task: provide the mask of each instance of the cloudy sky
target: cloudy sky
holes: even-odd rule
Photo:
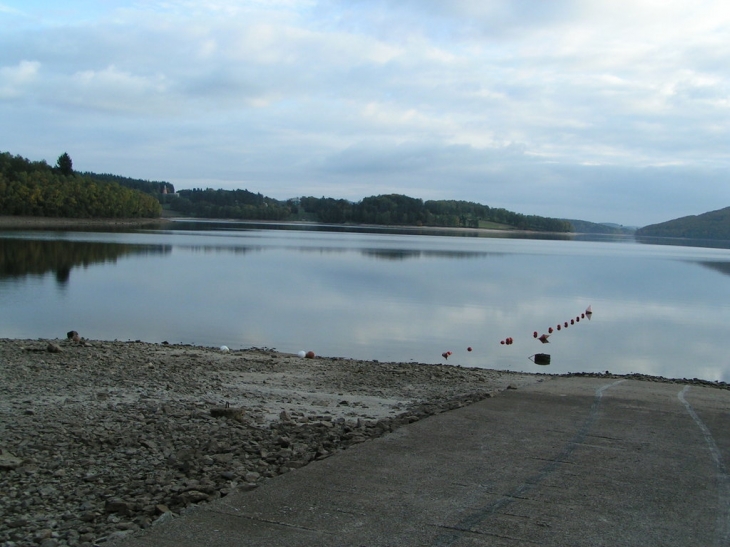
[[[309,195],[357,200],[381,193],[400,193],[425,199],[464,199],[523,213],[639,226],[730,206],[730,2],[719,0],[68,0],[0,0],[0,150],[51,163],[64,151],[71,155],[76,169],[173,182],[177,188],[243,188],[279,199]]]

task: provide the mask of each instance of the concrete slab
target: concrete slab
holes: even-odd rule
[[[730,430],[725,426],[730,412],[730,393],[717,389],[676,384],[578,377],[553,379],[405,426],[390,435],[360,445],[271,480],[252,492],[238,492],[118,544],[127,547],[176,546],[256,546],[260,547],[333,546],[466,546],[730,545],[730,479],[723,459],[730,449]]]

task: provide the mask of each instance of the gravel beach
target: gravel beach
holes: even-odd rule
[[[0,545],[7,547],[25,545],[98,545],[178,515],[188,507],[224,496],[237,488],[255,488],[272,476],[285,473],[416,420],[541,380],[544,376],[441,365],[393,363],[317,357],[310,359],[261,348],[225,352],[215,348],[133,342],[0,339]]]

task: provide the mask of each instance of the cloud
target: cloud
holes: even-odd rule
[[[0,139],[0,148],[38,159],[52,159],[72,145],[84,154],[73,158],[80,168],[165,180],[188,186],[244,187],[276,197],[310,194],[357,199],[379,192],[403,192],[418,197],[467,199],[522,212],[642,225],[716,207],[725,196],[730,94],[726,66],[730,43],[726,31],[730,10],[724,3],[707,0],[699,7],[687,0],[556,1],[460,0],[446,3],[429,0],[388,0],[174,1],[91,3],[75,0],[49,10],[40,2],[2,1],[0,13],[0,114],[10,127]]]
[[[0,67],[0,100],[5,100],[17,98],[22,96],[24,90],[37,80],[39,71],[41,66],[39,62],[23,60],[19,62],[17,66],[4,67]]]

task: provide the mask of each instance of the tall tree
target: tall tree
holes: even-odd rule
[[[69,155],[65,151],[57,160],[56,166],[62,175],[68,176],[73,174],[73,166],[72,161]]]

